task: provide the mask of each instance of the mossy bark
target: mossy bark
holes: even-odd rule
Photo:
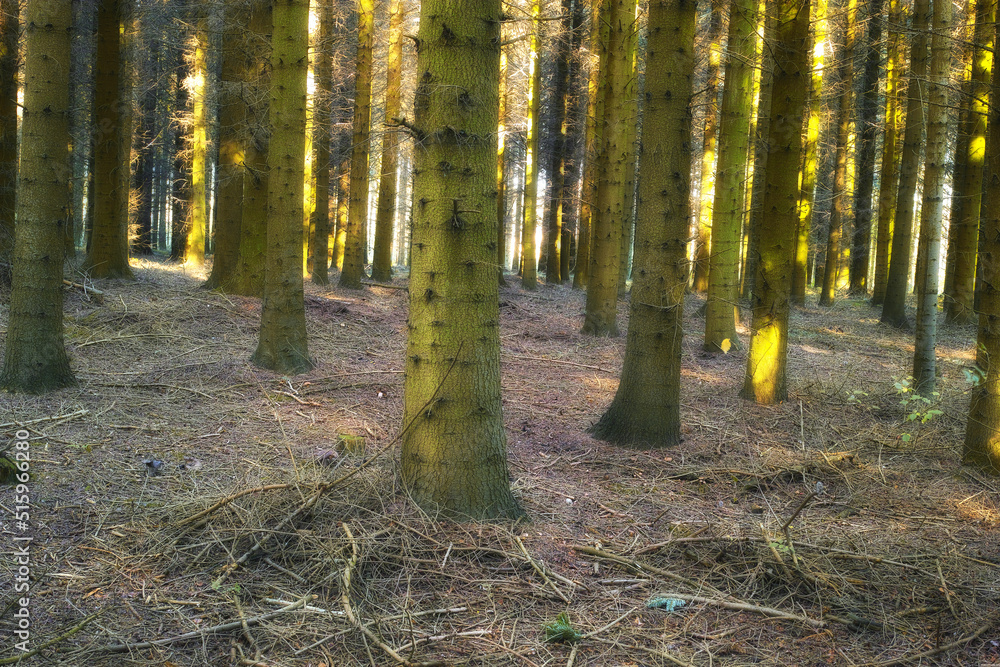
[[[768,223],[761,225],[755,284],[752,298],[753,316],[745,379],[741,396],[763,404],[777,403],[787,399],[786,362],[790,288],[797,218],[798,176],[802,145],[802,124],[808,79],[808,29],[810,17],[810,0],[780,0],[777,7],[777,40],[774,46],[774,77],[770,113],[769,140],[771,151],[768,162],[762,208]]]
[[[17,205],[17,224],[13,256],[13,275],[3,368],[0,374],[0,387],[13,391],[39,393],[76,384],[63,343],[63,266],[65,233],[71,206],[70,176],[69,79],[72,8],[68,0],[34,0],[25,7],[25,85],[22,122],[22,147]]]
[[[404,428],[401,460],[403,480],[414,501],[427,510],[453,517],[486,520],[522,517],[523,511],[510,491],[500,394],[499,289],[495,271],[496,213],[495,190],[501,7],[499,0],[463,3],[446,0],[423,0],[420,19],[414,125],[419,140],[415,144],[413,225],[409,314],[404,393]]]
[[[626,446],[643,448],[669,446],[680,442],[680,377],[683,307],[687,273],[686,252],[690,212],[689,193],[691,165],[691,111],[696,3],[692,0],[653,0],[649,8],[645,120],[642,131],[638,212],[630,316],[621,380],[612,404],[590,431],[598,438]]]
[[[268,155],[269,186],[268,190],[266,272],[259,344],[251,359],[257,365],[285,374],[296,374],[310,369],[313,365],[308,355],[305,321],[302,258],[306,108],[307,94],[309,0],[275,0],[273,4],[273,21],[269,123],[271,137]]]
[[[706,307],[704,349],[710,353],[726,349],[726,340],[732,348],[740,346],[736,331],[740,238],[743,216],[744,191],[752,100],[752,83],[756,45],[752,38],[757,26],[757,0],[733,0],[730,4],[729,55],[726,65],[719,133],[718,162],[716,179],[712,239],[713,252],[711,256]]]

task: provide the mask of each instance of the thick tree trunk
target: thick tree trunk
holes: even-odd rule
[[[626,446],[647,448],[677,445],[680,441],[680,377],[683,307],[687,270],[686,253],[690,210],[689,191],[691,124],[690,105],[692,90],[696,5],[693,0],[654,0],[650,3],[646,87],[647,97],[640,158],[639,208],[636,229],[636,253],[629,325],[621,380],[613,402],[591,431],[598,438]]]
[[[373,69],[374,17],[374,0],[358,0],[358,41],[350,179],[350,199],[344,251],[344,257],[339,286],[350,289],[362,289],[361,281],[364,276],[364,264],[367,245],[368,180],[370,143],[372,73]]]
[[[881,322],[900,328],[909,327],[905,307],[913,241],[914,199],[921,161],[922,135],[924,130],[925,118],[927,55],[927,30],[930,6],[928,0],[915,0],[912,29],[910,63],[910,77],[902,154],[892,236],[891,255],[881,318]]]
[[[35,0],[25,6],[25,88],[23,104],[22,138],[16,233],[13,255],[13,274],[3,368],[0,372],[0,387],[13,391],[39,393],[76,384],[65,349],[63,331],[63,273],[64,239],[71,202],[69,183],[70,168],[69,99],[70,42],[72,33],[72,6],[67,0]]]
[[[752,296],[753,316],[745,379],[741,396],[766,405],[781,402],[787,398],[786,368],[789,301],[797,217],[798,173],[802,144],[802,122],[807,88],[810,0],[779,0],[777,40],[774,46],[774,66],[773,93],[770,114],[769,142],[772,153],[769,157],[763,201],[763,212],[769,222],[760,228],[759,255],[754,291]]]
[[[938,316],[938,295],[942,217],[944,212],[945,162],[948,156],[948,142],[947,133],[951,55],[952,3],[948,0],[934,0],[932,40],[928,92],[927,144],[920,223],[920,248],[923,271],[917,275],[917,308],[915,342],[913,365],[914,391],[927,397],[936,390],[936,327]]]
[[[495,175],[501,9],[499,0],[463,4],[444,0],[423,0],[421,8],[415,110],[414,218],[404,401],[404,430],[401,459],[403,480],[412,498],[424,509],[450,516],[489,520],[521,517],[524,513],[510,491],[500,393],[499,290],[494,266],[496,225]]]
[[[704,349],[709,352],[728,351],[729,347],[741,347],[736,332],[740,238],[742,222],[752,97],[752,83],[756,44],[752,38],[757,26],[757,0],[732,0],[730,4],[729,53],[726,65],[719,134],[719,150],[716,182],[708,295],[706,307]]]
[[[129,77],[123,60],[124,52],[122,42],[123,0],[102,0],[98,10],[98,37],[96,61],[94,127],[95,207],[92,232],[88,254],[81,268],[94,277],[133,279],[128,259],[128,212],[130,181],[131,117],[129,111],[131,107]]]
[[[273,4],[270,105],[269,111],[270,147],[267,166],[270,173],[268,189],[266,271],[259,344],[251,359],[256,365],[286,374],[297,374],[313,368],[313,364],[308,355],[305,321],[302,259],[305,145],[308,58],[308,42],[309,0],[275,0]]]
[[[208,139],[207,76],[207,53],[208,49],[207,18],[203,13],[198,19],[194,37],[194,48],[191,65],[191,80],[189,100],[191,107],[191,134],[190,139],[191,163],[191,179],[188,232],[184,259],[185,263],[198,267],[204,266],[205,261],[208,224],[208,193],[206,181],[208,152]]]
[[[10,264],[14,241],[16,186],[18,166],[17,145],[17,115],[19,8],[19,0],[1,0],[0,5],[0,284],[7,283],[10,277]]]

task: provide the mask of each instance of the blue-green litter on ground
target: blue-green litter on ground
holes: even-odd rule
[[[674,611],[679,608],[684,606],[688,603],[684,600],[673,598],[654,597],[646,603],[646,607],[652,609],[661,609],[670,612]]]

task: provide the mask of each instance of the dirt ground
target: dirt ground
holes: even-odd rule
[[[308,345],[318,366],[303,376],[283,377],[251,366],[261,302],[199,290],[200,277],[165,263],[139,262],[136,282],[102,282],[103,304],[74,289],[66,294],[66,341],[80,386],[39,397],[0,394],[3,448],[22,427],[32,436],[30,644],[43,649],[22,664],[98,665],[328,665],[460,664],[479,665],[980,665],[1000,663],[1000,481],[959,465],[974,353],[974,328],[940,325],[940,389],[930,421],[906,420],[916,405],[893,386],[909,374],[912,336],[883,326],[866,302],[841,298],[831,310],[810,306],[793,312],[789,353],[790,399],[766,408],[738,399],[745,353],[711,356],[701,352],[700,298],[688,297],[683,376],[683,445],[668,450],[630,451],[596,441],[585,433],[613,398],[625,340],[582,337],[583,293],[546,285],[531,294],[513,285],[501,289],[503,390],[512,487],[532,520],[522,525],[457,524],[424,514],[409,502],[397,478],[406,306],[405,280],[356,292],[307,286]],[[12,634],[18,598],[5,582],[0,599],[0,664],[18,655]],[[0,551],[13,552],[15,489],[0,486]],[[18,565],[5,556],[0,581],[13,581]]]

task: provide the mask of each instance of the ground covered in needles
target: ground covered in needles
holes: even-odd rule
[[[843,298],[830,310],[811,306],[793,311],[789,350],[790,398],[780,406],[759,407],[736,397],[745,367],[741,348],[717,357],[701,352],[700,298],[688,297],[682,390],[683,444],[668,450],[632,451],[597,442],[585,433],[614,396],[625,340],[582,337],[583,293],[547,285],[530,294],[511,284],[501,290],[503,391],[512,487],[532,520],[518,525],[460,524],[423,513],[409,502],[397,479],[407,295],[403,278],[358,292],[307,286],[306,307],[314,371],[291,378],[251,366],[261,301],[199,290],[200,277],[160,262],[138,264],[136,282],[98,282],[103,299],[74,287],[66,293],[66,340],[79,385],[43,397],[0,394],[0,420],[6,443],[23,427],[32,437],[31,647],[41,649],[22,664],[105,665],[578,665],[982,665],[1000,662],[1000,481],[959,465],[974,355],[974,327],[940,326],[940,395],[919,402],[906,390],[913,336],[881,325],[866,301]],[[1,550],[12,551],[14,489],[0,486]],[[0,592],[0,635],[11,637],[16,595],[6,586]],[[12,581],[17,564],[0,558],[0,580]],[[11,640],[0,648],[0,664],[18,655]]]

